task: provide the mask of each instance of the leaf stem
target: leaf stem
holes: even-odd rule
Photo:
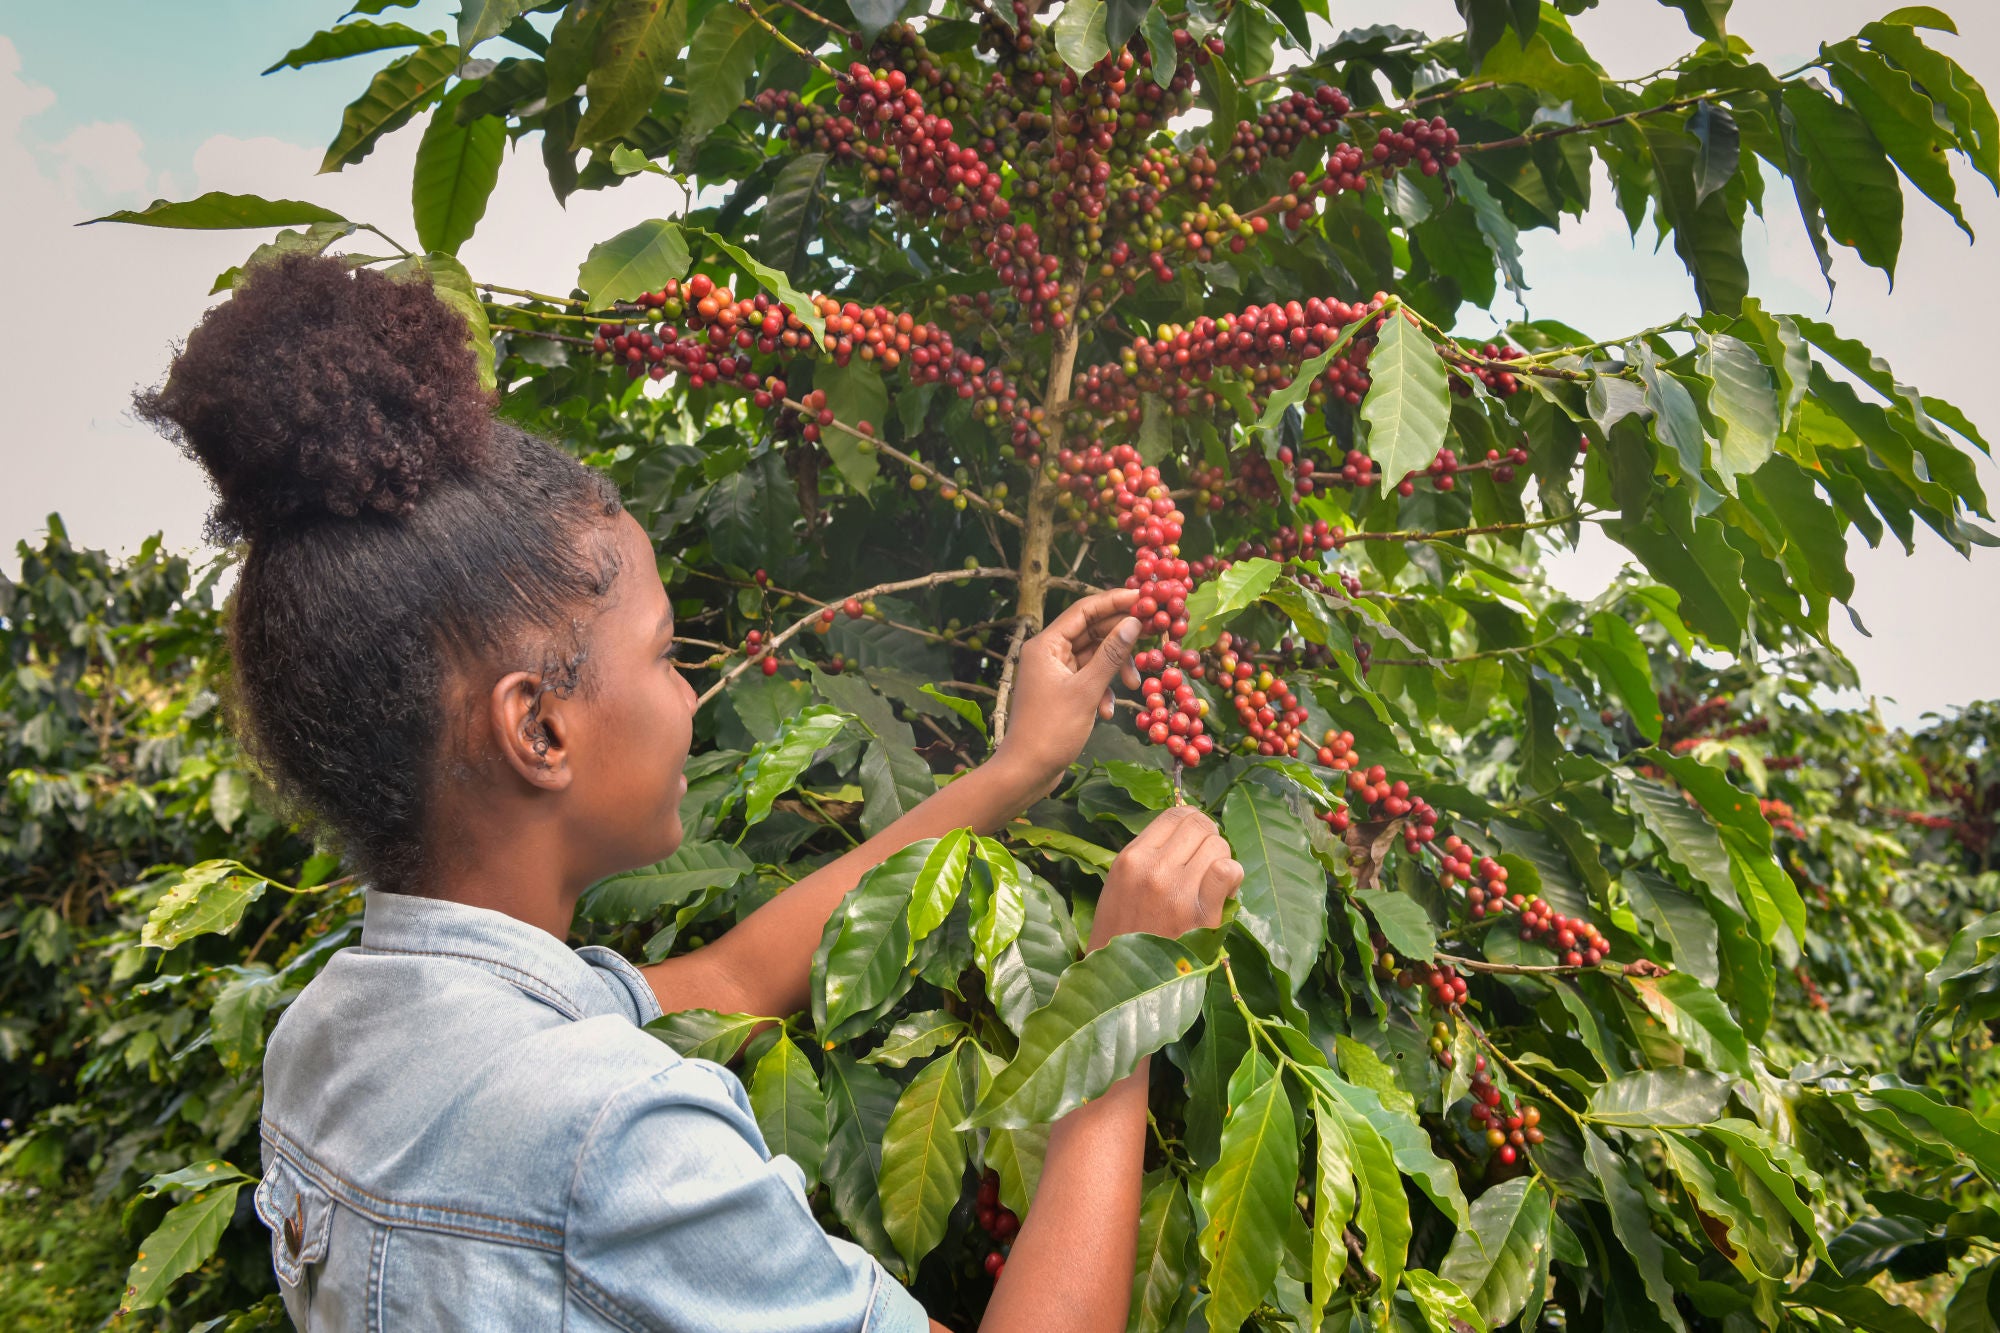
[[[815,64],[831,77],[838,78],[840,73],[824,60],[801,46],[772,23],[747,0],[736,0],[737,6],[752,18],[755,22],[784,46],[799,56]],[[825,19],[819,19],[823,24]]]

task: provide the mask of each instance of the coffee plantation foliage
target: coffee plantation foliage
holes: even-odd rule
[[[946,1322],[970,1327],[1035,1186],[1046,1125],[1157,1051],[1133,1328],[1995,1328],[2000,1136],[1989,1025],[2000,1013],[1994,710],[1976,706],[1907,737],[1820,701],[1852,677],[1826,636],[1853,591],[1847,541],[1988,545],[1977,426],[1816,313],[1770,310],[1750,290],[1739,234],[1751,212],[1790,228],[1893,276],[1906,206],[1959,213],[1955,190],[2000,184],[2000,121],[1931,7],[1902,8],[1780,71],[1727,34],[1728,0],[1678,0],[1693,50],[1636,79],[1607,75],[1566,22],[1589,1],[1463,0],[1464,32],[1330,28],[1323,0],[901,4],[896,0],[468,0],[454,33],[421,33],[373,0],[272,67],[369,57],[324,163],[346,169],[418,118],[413,238],[305,202],[220,194],[111,216],[124,224],[276,232],[249,257],[332,248],[422,281],[463,312],[508,413],[611,472],[654,537],[703,700],[682,851],[589,891],[576,932],[651,960],[691,949],[981,758],[1007,726],[1016,648],[1063,598],[1104,583],[1140,587],[1145,680],[1057,792],[994,836],[926,840],[871,873],[826,926],[809,1014],[670,1014],[659,1036],[740,1070],[768,1140],[804,1167],[821,1220],[876,1252]],[[272,1019],[358,926],[358,886],[263,798],[217,721],[226,676],[211,586],[153,548],[117,567],[55,533],[7,593],[6,1159],[11,1177],[121,1205],[133,1267],[104,1291],[126,1325],[275,1324],[265,1231],[250,1213],[260,1047]],[[1475,323],[1534,299],[1519,237],[1578,215],[1605,191],[1635,231],[1670,244],[1690,273],[1691,313],[1652,330]],[[558,197],[661,171],[691,187],[684,217],[643,219],[581,255],[574,290],[540,294],[458,262],[509,151],[538,153]],[[1222,930],[1079,951],[1104,870],[1125,838],[1174,801],[1213,811],[1248,873]],[[1637,567],[1585,603],[1550,589],[1537,561],[1592,525]]]

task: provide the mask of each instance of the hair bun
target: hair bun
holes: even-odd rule
[[[217,540],[255,539],[286,526],[326,515],[353,517],[367,511],[406,515],[436,479],[477,466],[489,445],[493,396],[480,384],[465,321],[420,280],[399,280],[325,256],[287,255],[251,270],[229,300],[208,311],[175,358],[163,388],[136,396],[138,415],[178,441],[208,471],[219,497],[209,525]]]

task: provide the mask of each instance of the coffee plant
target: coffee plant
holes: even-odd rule
[[[1323,1],[942,0],[910,14],[899,0],[468,0],[453,38],[363,16],[311,36],[280,67],[397,51],[343,114],[325,169],[345,169],[419,114],[413,244],[306,202],[215,194],[109,217],[155,227],[284,229],[247,259],[338,247],[433,288],[460,312],[510,415],[608,470],[651,535],[703,693],[680,853],[592,888],[576,930],[650,961],[700,947],[812,866],[884,827],[1014,728],[1013,661],[1056,597],[1119,582],[1140,591],[1142,683],[1059,790],[992,838],[961,832],[909,846],[864,879],[826,926],[805,1015],[668,1014],[657,1035],[741,1071],[768,1142],[803,1167],[823,1223],[869,1247],[947,1324],[972,1326],[1034,1194],[1047,1125],[1158,1051],[1132,1329],[1324,1328],[1995,1328],[2000,1118],[1994,1115],[1993,712],[1975,707],[1907,742],[1862,715],[1820,712],[1814,690],[1849,679],[1827,627],[1854,592],[1845,543],[1930,530],[1963,553],[1987,544],[1977,426],[1817,316],[1770,311],[1751,293],[1740,238],[1748,209],[1805,230],[1828,277],[1834,246],[1894,276],[1907,183],[1954,219],[1964,170],[2000,189],[2000,123],[1980,86],[1936,44],[1947,15],[1901,8],[1791,70],[1771,70],[1726,33],[1727,0],[1679,1],[1696,49],[1635,80],[1602,71],[1554,5],[1463,0],[1464,32],[1329,28]],[[356,889],[285,827],[221,828],[125,856],[97,908],[25,895],[19,947],[79,921],[103,1023],[44,1011],[25,1039],[100,1052],[29,1095],[9,1159],[54,1171],[80,1157],[151,1226],[121,1300],[166,1320],[259,1299],[262,1233],[241,1207],[264,1026],[355,927]],[[1650,223],[1687,266],[1698,310],[1654,329],[1584,331],[1537,319],[1463,337],[1463,323],[1528,291],[1519,235],[1583,213],[1600,173],[1634,233]],[[692,191],[684,217],[641,220],[582,255],[573,290],[538,293],[460,264],[510,144],[536,143],[557,197],[662,172]],[[1223,929],[1082,951],[1100,878],[1124,839],[1176,802],[1214,812],[1247,876]],[[1593,525],[1642,569],[1582,603],[1545,585],[1537,558]],[[16,771],[14,802],[69,800],[91,849],[96,789],[43,798],[41,759]],[[109,694],[100,666],[67,683],[80,716]]]

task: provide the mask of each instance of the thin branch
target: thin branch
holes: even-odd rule
[[[982,567],[952,571],[940,571],[920,577],[882,583],[848,594],[852,600],[865,600],[883,594],[975,579],[993,579],[1016,580],[1019,576],[1016,570],[994,567]],[[764,642],[765,653],[773,653],[821,618],[824,603],[819,605]],[[749,668],[753,659],[746,658],[726,673],[698,697],[695,708],[701,708]]]
[[[874,436],[866,434],[836,419],[823,429],[836,429],[856,439],[865,441],[879,452],[927,476],[941,487],[950,486],[970,503],[1018,527],[1025,526],[1020,518],[932,467],[904,453]],[[786,398],[783,403],[816,422],[817,414],[798,400]]]
[[[802,47],[773,24],[747,0],[736,0],[736,5],[784,46],[799,56],[815,64],[831,77],[839,78],[839,71],[818,56]]]
[[[996,748],[1004,736],[1008,720],[1014,681],[1022,649],[1031,631],[1031,624],[1025,616],[1018,620],[1004,660],[991,724],[992,742]]]
[[[1510,964],[1496,963],[1454,955],[1439,953],[1435,955],[1438,960],[1467,971],[1500,975],[1572,975],[1616,969],[1616,965],[1608,964],[1589,966]]]

